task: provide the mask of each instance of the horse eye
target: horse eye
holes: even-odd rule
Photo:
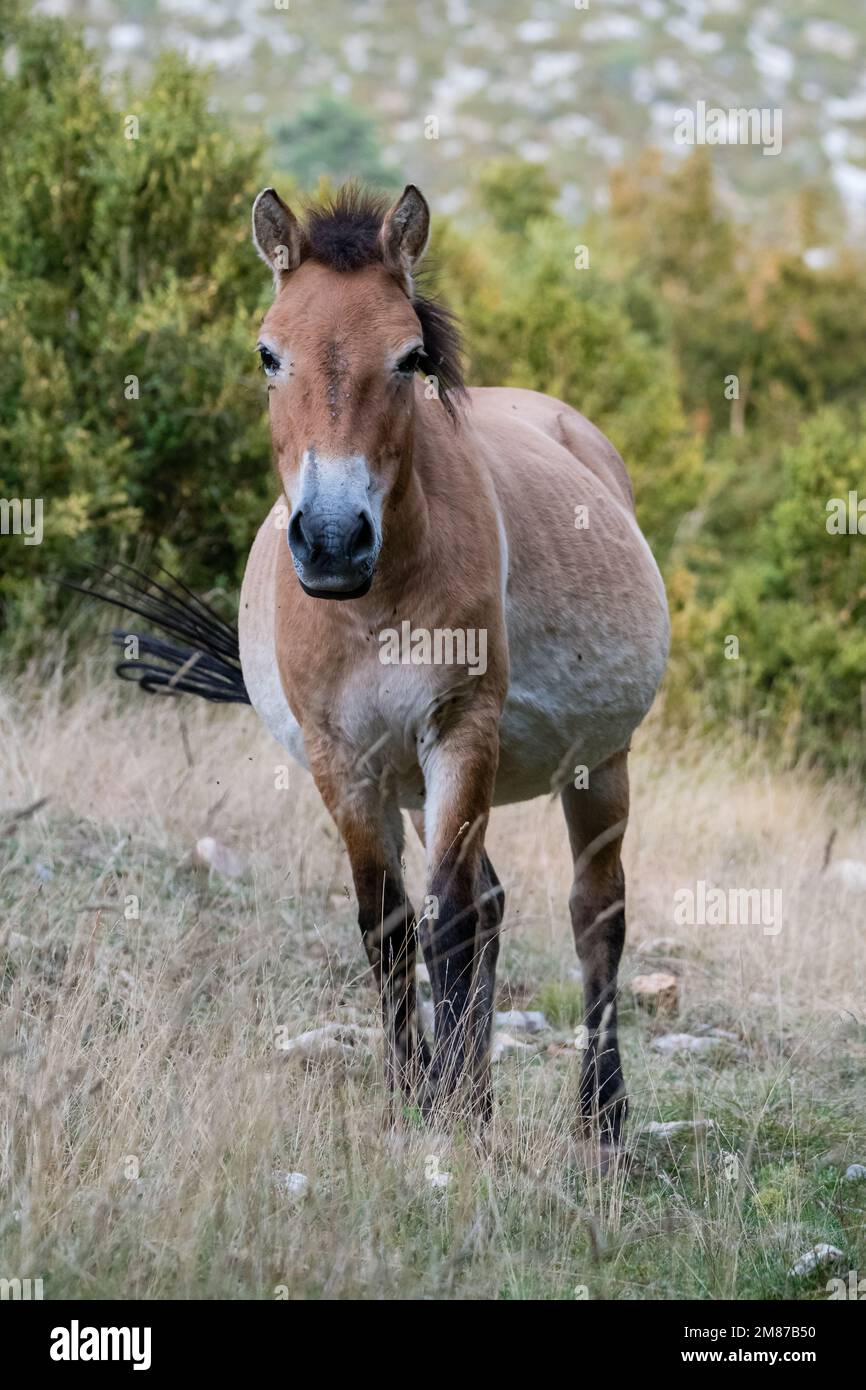
[[[280,360],[266,347],[259,344],[258,350],[263,368],[267,376],[272,376],[276,374],[280,367]]]
[[[421,365],[421,349],[414,349],[398,362],[396,366],[397,372],[408,377],[418,371]]]

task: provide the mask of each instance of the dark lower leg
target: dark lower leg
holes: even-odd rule
[[[476,999],[475,981],[476,941],[480,914],[474,876],[467,865],[456,863],[456,854],[444,862],[433,879],[430,895],[437,915],[427,917],[422,921],[421,941],[432,987],[435,1023],[435,1044],[432,1057],[430,1104],[441,1101],[451,1094],[464,1074]]]
[[[625,885],[621,853],[629,806],[627,760],[625,751],[591,772],[588,788],[565,788],[562,797],[574,863],[574,881],[569,901],[575,945],[583,971],[585,1044],[580,1083],[580,1109],[583,1124],[596,1127],[604,1143],[618,1145],[627,1108],[617,1036],[617,974],[625,937]]]
[[[482,898],[479,915],[478,954],[476,979],[477,1005],[473,1043],[473,1069],[475,1089],[478,1095],[483,1118],[488,1119],[492,1104],[492,1091],[490,1079],[490,1047],[494,1013],[496,968],[499,953],[501,924],[503,919],[505,895],[491,862],[485,851],[482,860]]]
[[[613,1145],[619,1144],[627,1106],[617,1036],[617,972],[625,938],[624,882],[618,897],[604,907],[594,907],[572,897],[572,919],[576,945],[583,972],[585,1010],[584,1021],[586,1032],[580,1084],[580,1110],[584,1125],[597,1126],[603,1142]]]
[[[427,1056],[426,1044],[417,1031],[415,975],[416,937],[414,914],[400,883],[386,870],[364,870],[355,875],[359,906],[359,923],[365,948],[381,994],[383,1019],[386,1042],[386,1069],[389,1088],[411,1096],[420,1079]]]

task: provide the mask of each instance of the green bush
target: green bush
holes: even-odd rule
[[[866,534],[836,534],[828,530],[828,502],[834,499],[848,503],[849,493],[866,496],[866,415],[852,426],[837,409],[827,408],[804,427],[796,443],[783,451],[780,497],[756,533],[756,560],[733,574],[722,620],[732,632],[744,632],[740,655],[746,666],[746,682],[769,722],[781,731],[793,755],[866,771]]]
[[[849,492],[866,498],[866,415],[851,423],[838,407],[827,407],[802,427],[796,442],[782,450],[774,504],[747,519],[748,552],[728,565],[711,604],[702,605],[694,570],[682,569],[673,584],[677,644],[674,659],[674,687],[696,691],[714,723],[743,718],[792,760],[804,760],[841,771],[866,772],[866,534],[835,534],[828,529],[828,504],[833,498],[848,504]],[[737,656],[726,655],[726,640],[737,638]]]
[[[554,215],[530,222],[521,237],[489,237],[490,268],[484,286],[465,297],[461,306],[470,350],[472,382],[481,385],[510,385],[545,392],[573,404],[607,434],[625,458],[635,489],[639,518],[660,557],[664,557],[683,513],[696,502],[701,487],[700,446],[685,422],[680,396],[677,365],[668,348],[633,322],[623,289],[592,267],[575,269],[575,232]]]
[[[639,518],[665,569],[673,616],[673,646],[665,708],[672,722],[744,723],[784,754],[834,768],[866,770],[866,536],[829,535],[825,503],[865,484],[866,429],[860,409],[860,347],[866,328],[866,264],[849,249],[823,271],[810,268],[797,245],[757,246],[718,204],[707,150],[669,171],[651,154],[614,178],[610,208],[575,228],[555,211],[556,192],[545,170],[510,158],[490,166],[475,180],[475,226],[434,218],[434,255],[445,296],[464,319],[472,384],[525,386],[563,398],[591,417],[621,450],[635,484]],[[252,535],[273,494],[263,385],[253,351],[257,321],[271,294],[268,278],[249,244],[249,207],[266,178],[265,159],[286,166],[297,135],[292,167],[306,183],[337,158],[388,181],[366,116],[326,103],[315,113],[287,113],[271,155],[212,113],[207,78],[171,54],[160,58],[141,90],[112,88],[74,29],[58,21],[16,18],[7,3],[0,24],[0,443],[0,498],[43,498],[45,544],[28,546],[16,535],[1,540],[0,629],[6,655],[26,656],[67,620],[67,601],[52,582],[82,562],[147,556],[165,563],[194,587],[235,598]],[[726,659],[725,640],[739,638],[739,659]],[[735,375],[740,399],[729,399],[724,384]],[[580,245],[588,247],[589,265],[574,262]]]
[[[24,546],[18,538],[4,537],[0,598],[8,634],[36,642],[34,593],[41,593],[45,620],[58,618],[60,599],[47,580],[85,560],[137,554],[144,545],[179,563],[192,584],[238,584],[245,544],[271,490],[262,391],[252,350],[258,309],[266,296],[266,278],[248,242],[249,207],[260,180],[258,149],[238,141],[209,110],[206,78],[170,55],[161,60],[143,92],[112,97],[94,60],[75,33],[53,20],[22,23],[15,32],[17,69],[0,80],[0,432],[0,496],[44,499],[44,545]]]

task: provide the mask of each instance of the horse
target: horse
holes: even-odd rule
[[[420,190],[409,184],[391,208],[352,187],[298,218],[271,187],[259,193],[252,210],[253,243],[274,277],[274,296],[259,332],[258,349],[267,382],[272,453],[281,495],[253,542],[242,586],[239,614],[240,660],[251,703],[278,742],[309,770],[346,847],[354,881],[362,939],[382,995],[390,1078],[411,1096],[420,1080],[428,1107],[462,1090],[483,1115],[490,1110],[490,1039],[504,891],[484,846],[491,807],[557,792],[561,798],[575,871],[568,905],[584,982],[586,1038],[580,1088],[581,1113],[615,1148],[620,1138],[626,1102],[616,1030],[617,972],[625,935],[622,847],[629,802],[627,759],[630,737],[649,710],[667,662],[669,623],[664,584],[635,516],[633,492],[621,457],[604,435],[570,405],[530,390],[465,387],[457,322],[416,280],[429,237],[430,211]],[[417,917],[406,896],[402,872],[403,808],[409,811],[426,852],[425,911]],[[433,990],[435,1038],[430,1055],[416,1025],[414,964],[419,939]]]
[[[260,192],[252,208],[252,243],[272,274],[274,292],[256,343],[267,387],[272,456],[279,492],[252,545],[242,585],[238,620],[239,680],[222,625],[209,647],[202,605],[180,630],[187,646],[168,649],[174,676],[155,675],[153,665],[120,673],[208,695],[208,680],[190,672],[190,649],[221,669],[209,680],[212,698],[247,698],[275,739],[310,772],[347,851],[356,894],[361,937],[381,995],[388,1089],[432,1117],[451,1105],[484,1121],[492,1111],[490,1044],[504,891],[484,845],[491,808],[555,793],[561,800],[574,868],[568,908],[583,979],[585,1039],[579,1082],[579,1120],[609,1153],[620,1148],[627,1105],[617,1035],[617,975],[625,937],[625,887],[621,853],[629,810],[628,753],[632,734],[650,709],[666,665],[670,624],[663,581],[637,520],[625,463],[604,434],[569,404],[529,390],[465,385],[459,325],[418,271],[429,239],[430,208],[413,184],[392,204],[351,184],[327,202],[295,214],[272,187]],[[416,915],[403,881],[404,809],[424,844],[426,863],[424,911]],[[432,1048],[417,1026],[415,972],[419,942],[432,987],[434,1020]]]

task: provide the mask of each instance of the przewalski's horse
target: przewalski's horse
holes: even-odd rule
[[[253,208],[253,242],[274,275],[275,297],[261,327],[258,347],[268,385],[273,458],[282,494],[252,545],[239,605],[240,658],[250,700],[275,738],[309,769],[350,855],[364,945],[382,991],[391,1076],[429,1106],[464,1088],[484,1112],[489,1104],[488,1058],[503,891],[484,846],[490,807],[560,791],[574,863],[569,909],[583,974],[588,1035],[581,1080],[581,1113],[601,1118],[602,1138],[618,1141],[625,1105],[616,1020],[617,971],[625,934],[622,844],[628,813],[627,751],[631,734],[651,706],[665,665],[670,627],[662,579],[635,519],[632,490],[621,457],[601,432],[567,404],[527,390],[463,388],[456,326],[444,309],[416,289],[413,277],[428,240],[429,210],[411,184],[391,209],[350,189],[299,221],[272,188],[262,191]],[[402,883],[403,808],[408,808],[427,849],[426,911],[417,920]],[[435,1042],[431,1059],[415,1023],[416,924],[435,999]]]
[[[626,1110],[616,1020],[617,971],[625,934],[622,844],[628,813],[627,751],[631,735],[651,705],[665,665],[669,627],[663,583],[635,519],[631,487],[620,455],[598,429],[564,403],[527,390],[463,388],[457,330],[446,310],[415,288],[414,275],[428,238],[429,211],[419,191],[410,185],[391,209],[350,189],[299,221],[271,188],[258,195],[253,211],[254,244],[274,274],[275,297],[261,327],[258,347],[268,385],[273,456],[281,494],[253,544],[242,588],[238,648],[234,632],[194,596],[115,575],[113,603],[156,620],[171,639],[139,637],[139,658],[122,660],[117,671],[145,686],[252,703],[273,735],[310,771],[349,851],[362,937],[382,993],[390,1079],[429,1109],[456,1092],[489,1109],[489,1046],[503,891],[484,847],[490,807],[559,792],[575,866],[569,908],[584,981],[588,1041],[581,1072],[581,1112],[615,1146]],[[417,921],[402,884],[403,808],[408,808],[427,849],[426,909]],[[431,978],[436,1011],[432,1058],[415,1022],[416,930]]]

